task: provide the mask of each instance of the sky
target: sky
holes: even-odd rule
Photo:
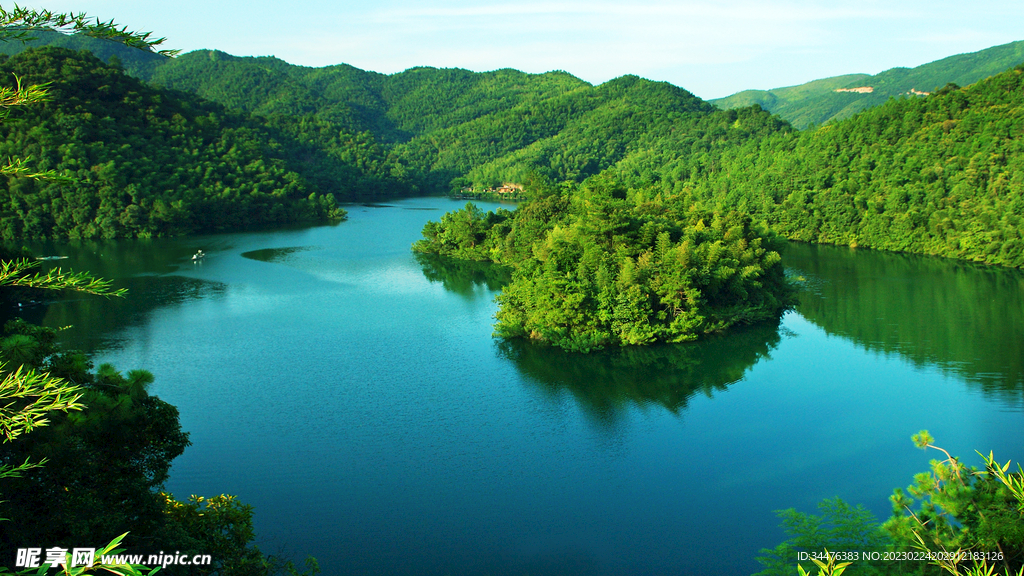
[[[271,2],[267,0],[179,0],[171,3],[148,0],[29,0],[18,3],[29,7],[79,12],[167,38],[166,47],[183,50],[216,49],[238,56],[275,56],[290,63],[314,67],[345,63],[366,70],[392,74],[415,66],[455,67],[478,71],[512,68],[536,74],[561,69],[596,85],[627,73],[673,83],[705,99],[720,98],[745,89],[766,89],[795,85],[821,78],[852,73],[874,74],[897,66],[912,67],[949,56],[1024,39],[1024,3],[1017,0],[901,0],[840,2],[836,0],[614,1],[604,0],[450,1],[412,0]]]

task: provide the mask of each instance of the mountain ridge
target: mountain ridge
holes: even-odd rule
[[[912,68],[894,67],[874,75],[853,74],[815,80],[803,84],[766,90],[746,90],[723,98],[708,100],[719,108],[728,109],[756,104],[773,113],[778,114],[799,129],[847,118],[860,111],[884,103],[888,98],[912,95],[913,91],[929,93],[950,83],[965,86],[995,75],[1024,61],[1024,39],[974,52],[953,55]],[[869,93],[836,92],[836,89],[851,89],[868,85],[874,89]]]
[[[546,96],[543,92],[531,95],[515,92],[516,84],[545,85],[545,89],[590,87],[595,88],[619,79],[593,85],[562,70],[533,74],[507,68],[477,73],[466,69],[419,66],[387,75],[341,63],[317,68],[292,64],[273,56],[234,56],[218,50],[196,50],[173,59],[126,48],[118,43],[41,31],[29,46],[51,44],[77,49],[88,49],[105,61],[116,55],[127,73],[159,86],[190,91],[224,105],[258,115],[286,114],[295,115],[312,114],[355,132],[370,131],[384,143],[403,143],[424,132],[449,127],[458,122],[438,123],[437,110],[415,119],[408,109],[408,100],[424,101],[422,78],[430,77],[429,88],[438,91],[442,77],[456,90],[471,84],[507,91],[515,100],[502,99],[506,110],[521,102]],[[850,73],[767,90],[749,89],[725,97],[705,100],[720,108],[729,109],[757,105],[801,129],[846,118],[862,110],[884,103],[890,97],[922,96],[950,83],[965,86],[999,73],[1024,61],[1024,39],[968,53],[956,54],[912,68],[894,67],[877,74]],[[448,98],[445,105],[467,113],[455,118],[464,122],[498,109],[496,102],[483,109],[471,90],[466,99]],[[24,48],[10,44],[0,46],[0,53],[12,54]],[[857,92],[851,90],[870,86],[870,91]]]

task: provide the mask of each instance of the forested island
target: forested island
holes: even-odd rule
[[[777,318],[783,310],[795,303],[794,291],[784,278],[778,240],[770,232],[754,227],[748,217],[736,212],[706,213],[675,197],[633,197],[617,182],[594,178],[571,190],[534,188],[536,196],[513,212],[482,213],[473,204],[424,227],[424,239],[413,246],[417,251],[498,263],[513,267],[515,272],[498,297],[497,335],[508,338],[525,336],[578,352],[610,345],[631,345],[692,340],[701,334],[723,330],[731,326]]]

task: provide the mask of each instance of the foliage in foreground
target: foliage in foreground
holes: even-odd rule
[[[778,513],[790,538],[772,550],[763,550],[758,560],[766,568],[756,576],[777,576],[806,573],[802,566],[796,566],[799,552],[807,553],[818,567],[820,575],[868,575],[911,574],[925,576],[947,573],[956,575],[1019,576],[1024,573],[1024,467],[1011,473],[1010,462],[1001,465],[991,453],[984,457],[984,469],[969,468],[937,446],[926,430],[912,437],[917,447],[938,449],[948,457],[943,461],[931,460],[931,472],[918,474],[906,492],[897,488],[892,496],[893,516],[880,525],[862,506],[853,507],[837,498],[824,500],[819,506],[822,515],[804,514],[789,508]],[[860,555],[866,552],[877,552],[881,557],[870,558]]]

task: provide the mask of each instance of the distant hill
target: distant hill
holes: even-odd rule
[[[141,77],[154,85],[189,91],[227,106],[260,115],[284,114],[294,116],[311,115],[355,131],[369,131],[384,142],[403,142],[422,134],[469,122],[483,116],[558,96],[589,84],[566,73],[529,74],[509,69],[478,73],[466,70],[419,67],[389,75],[366,71],[345,64],[316,68],[293,65],[272,57],[235,57],[219,51],[199,50],[181,56],[144,72]]]
[[[831,93],[836,89],[862,84],[872,76],[865,74],[851,74],[816,80],[800,85],[769,90],[747,90],[737,93],[725,98],[710,100],[711,103],[723,109],[729,109],[754,105],[759,105],[764,109],[774,112],[776,108],[782,107],[811,98]]]
[[[172,59],[156,53],[128,47],[118,42],[98,39],[82,35],[68,35],[42,30],[32,31],[34,39],[25,43],[14,41],[0,41],[0,53],[12,56],[31,48],[50,46],[72,50],[87,50],[105,63],[112,63],[111,58],[116,57],[113,62],[130,75],[139,77],[156,67]]]
[[[894,68],[875,75],[853,74],[817,80],[796,86],[766,90],[748,90],[710,102],[723,109],[729,109],[757,104],[766,110],[779,115],[799,129],[849,117],[862,110],[882,104],[891,97],[922,96],[950,83],[965,86],[1004,71],[1024,61],[1024,41],[1018,41],[975,52],[952,56],[913,68]],[[872,90],[852,91],[859,88]]]

